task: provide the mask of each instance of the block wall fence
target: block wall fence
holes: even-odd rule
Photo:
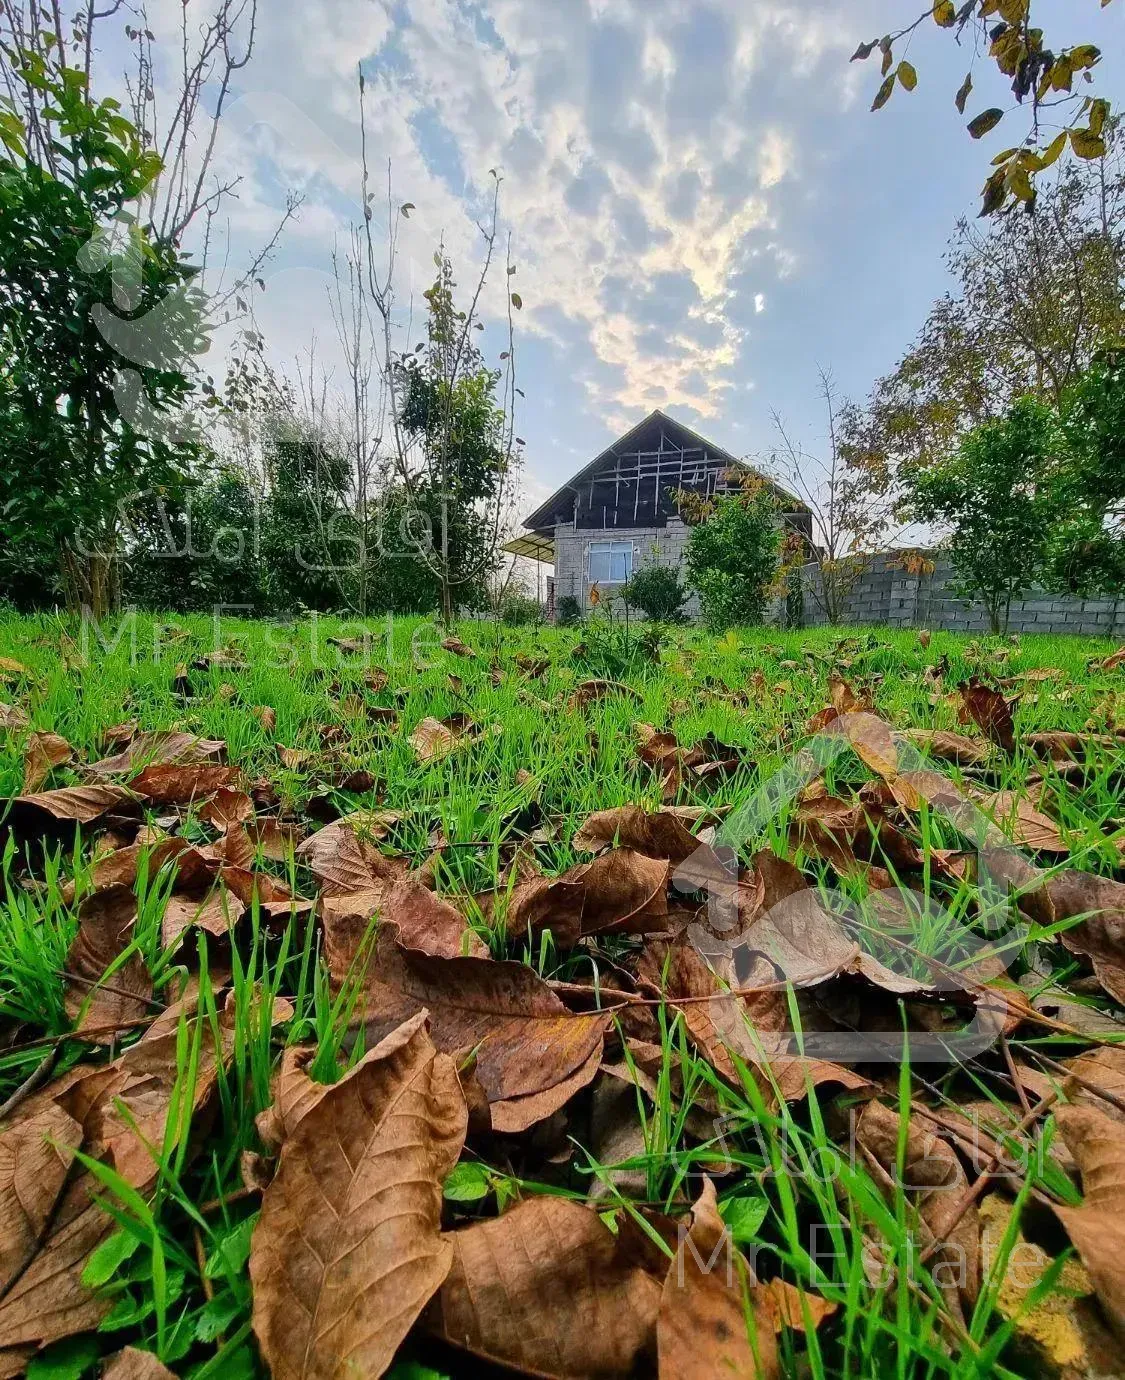
[[[910,575],[893,552],[871,556],[845,601],[839,622],[846,624],[877,624],[988,634],[989,618],[983,606],[960,599],[954,591],[956,580],[950,561],[939,553],[930,553],[934,566],[933,573]],[[1024,599],[1012,601],[1008,626],[1009,632],[1125,637],[1125,595],[1118,599],[1082,599],[1058,596],[1033,588]],[[809,565],[802,568],[805,626],[820,626],[827,622],[821,599],[822,586],[816,565]]]

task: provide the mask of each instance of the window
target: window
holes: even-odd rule
[[[588,543],[588,577],[590,583],[606,584],[625,583],[631,578],[633,571],[633,547],[632,542],[610,541]]]

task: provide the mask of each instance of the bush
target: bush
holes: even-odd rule
[[[775,579],[782,533],[778,521],[777,502],[768,486],[760,481],[748,481],[740,493],[719,497],[709,504],[700,524],[691,530],[684,561],[690,583],[699,593],[708,628],[719,632],[739,624],[761,622],[771,582]]]
[[[508,592],[501,601],[498,611],[499,621],[508,626],[517,627],[533,625],[539,622],[542,616],[542,608],[540,602],[532,596],[516,592]]]
[[[629,606],[638,609],[652,620],[675,623],[685,621],[682,609],[687,597],[687,591],[675,570],[665,566],[653,565],[640,569],[623,589],[623,597]]]
[[[583,615],[581,607],[576,597],[571,595],[564,595],[558,599],[556,607],[556,621],[559,626],[572,626],[581,622]]]

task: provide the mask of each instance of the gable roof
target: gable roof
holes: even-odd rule
[[[777,495],[793,505],[794,509],[803,510],[806,505],[772,479],[660,409],[656,409],[599,454],[524,520],[523,527],[532,530],[544,530],[554,526],[559,510],[576,491],[579,485],[619,457],[633,453],[649,431],[659,428],[678,448],[686,450],[701,450],[727,467],[740,469],[757,475],[771,485]]]

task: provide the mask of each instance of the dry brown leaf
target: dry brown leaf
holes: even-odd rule
[[[1125,1257],[1125,1126],[1092,1107],[1063,1107],[1056,1110],[1056,1120],[1064,1141],[1080,1168],[1085,1203],[1077,1208],[1056,1205],[1054,1209],[1085,1265],[1107,1319],[1120,1338],[1125,1339],[1125,1271],[1121,1268]]]
[[[0,729],[13,730],[19,730],[26,729],[30,722],[28,715],[20,706],[0,703]]]
[[[1068,1101],[1076,1105],[1091,1106],[1117,1121],[1125,1121],[1125,1109],[1099,1094],[1104,1093],[1121,1103],[1125,1103],[1125,1048],[1118,1046],[1103,1046],[1065,1062],[1070,1074],[1063,1086]]]
[[[223,762],[226,754],[226,745],[224,741],[202,739],[198,735],[178,730],[138,733],[124,750],[115,755],[91,764],[89,770],[96,775],[112,775],[128,773],[141,766],[168,764],[184,765]]]
[[[467,1111],[452,1061],[434,1051],[422,1014],[392,1033],[325,1094],[296,1125],[283,1145],[276,1176],[265,1193],[250,1255],[254,1328],[274,1380],[342,1380],[355,1375],[382,1376],[419,1314],[449,1273],[455,1250],[440,1234],[443,1180],[457,1163],[467,1128]]]
[[[111,1043],[114,1037],[108,1030],[142,1018],[152,1009],[153,984],[141,954],[135,953],[111,972],[107,971],[131,942],[138,901],[130,886],[116,885],[89,895],[79,907],[79,929],[67,955],[68,983],[63,997],[66,1011],[78,1031],[107,1027],[107,1032],[96,1037],[96,1043]]]
[[[380,927],[366,991],[369,1038],[378,1038],[422,1010],[429,1010],[433,1043],[445,1053],[476,1051],[476,1075],[491,1103],[541,1092],[566,1080],[601,1047],[609,1015],[573,1015],[531,968],[519,962],[500,962],[478,958],[437,958],[400,947],[397,926],[385,921]]]
[[[22,832],[43,832],[54,824],[73,822],[90,825],[112,811],[134,815],[140,814],[140,803],[132,792],[122,787],[106,785],[71,787],[21,796],[11,801],[9,820]]]
[[[150,803],[157,805],[186,805],[214,793],[223,788],[234,788],[242,785],[243,777],[238,768],[220,765],[159,763],[146,767],[130,781],[130,788]]]
[[[54,768],[69,762],[73,755],[73,749],[66,739],[56,734],[45,732],[35,732],[30,735],[25,751],[23,785],[22,789],[24,794],[36,792]]]
[[[440,643],[442,648],[460,657],[468,659],[476,659],[476,653],[459,639],[451,635]]]
[[[824,1320],[834,1315],[838,1310],[838,1305],[814,1293],[800,1289],[776,1277],[765,1284],[754,1286],[753,1295],[756,1304],[760,1305],[762,1312],[772,1321],[775,1332],[780,1333],[785,1327],[802,1332],[807,1331],[806,1312],[814,1330],[818,1328]]]
[[[992,750],[988,742],[955,732],[927,729],[909,729],[895,735],[924,749],[929,756],[935,759],[963,766],[981,765],[992,756]]]
[[[83,1128],[87,1153],[109,1160],[118,1174],[144,1196],[150,1191],[159,1171],[152,1147],[174,1150],[181,1121],[177,1118],[170,1139],[164,1134],[174,1090],[179,1086],[178,1031],[167,1023],[156,1033],[155,1027],[111,1064],[75,1081],[58,1100]],[[30,1345],[42,1346],[77,1333],[95,1329],[114,1303],[111,1297],[84,1286],[81,1277],[90,1253],[118,1226],[115,1219],[92,1199],[103,1194],[103,1185],[87,1171],[71,1181],[56,1208],[44,1244],[0,1300],[0,1350]],[[210,1098],[216,1082],[219,1060],[228,1061],[233,1047],[232,1020],[224,1010],[220,1018],[221,1045],[216,1046],[209,1021],[202,1021],[193,1103],[197,1113]]]
[[[82,1126],[62,1107],[52,1101],[0,1130],[0,1292],[5,1292],[30,1261],[47,1227],[70,1170],[71,1152],[82,1144]]]
[[[600,1069],[603,1052],[600,1048],[595,1048],[587,1061],[566,1078],[543,1091],[492,1103],[489,1108],[492,1130],[504,1134],[519,1134],[558,1112],[574,1097],[593,1081]]]
[[[599,851],[612,845],[628,848],[652,858],[666,859],[676,865],[686,860],[700,847],[700,843],[687,826],[698,819],[701,811],[689,808],[684,810],[666,809],[651,813],[638,806],[627,805],[593,813],[585,820],[573,837],[572,846],[576,852],[586,853]]]
[[[480,740],[487,734],[493,735],[499,730],[499,724],[485,731],[467,715],[458,713],[440,720],[432,717],[424,718],[409,736],[407,740],[421,763],[441,760],[457,749],[467,747]]]
[[[200,807],[198,814],[200,820],[224,831],[233,826],[253,819],[255,812],[254,802],[246,792],[227,786],[221,786],[215,794]]]
[[[682,1235],[676,1255],[663,1285],[657,1327],[660,1380],[711,1380],[720,1375],[740,1376],[747,1380],[771,1380],[780,1375],[772,1317],[753,1299],[754,1336],[750,1337],[746,1319],[747,1267],[732,1245],[719,1214],[713,1182],[705,1178],[703,1189],[692,1211],[689,1229]]]
[[[614,681],[598,679],[592,679],[579,684],[569,698],[568,702],[572,708],[580,708],[612,695],[620,695],[640,703],[641,695],[633,687]]]
[[[385,858],[372,843],[391,827],[380,812],[359,812],[328,825],[314,833],[296,848],[297,858],[312,870],[325,896],[346,896],[374,888],[381,888],[389,881],[397,879],[405,869],[401,862]]]
[[[918,1216],[920,1242],[926,1247],[938,1243],[929,1264],[935,1280],[955,1308],[957,1299],[970,1311],[979,1293],[981,1279],[978,1213],[975,1202],[957,1217],[969,1182],[955,1150],[922,1118],[912,1118],[908,1124],[902,1176],[904,1188]],[[883,1172],[882,1179],[888,1187],[897,1173],[900,1115],[875,1100],[868,1103],[856,1123],[856,1143],[870,1166]]]
[[[661,1286],[643,1267],[621,1236],[615,1237],[594,1211],[573,1201],[547,1196],[532,1198],[499,1217],[445,1236],[455,1255],[449,1275],[424,1317],[425,1328],[482,1360],[554,1380],[581,1380],[633,1376],[650,1351]]]
[[[1000,791],[978,797],[980,804],[1004,832],[1016,842],[1034,851],[1064,854],[1069,852],[1069,847],[1063,839],[1056,823],[1041,811],[1025,796],[1013,791]]]
[[[1017,700],[1006,700],[1000,692],[982,683],[974,676],[968,683],[963,683],[958,687],[961,699],[961,722],[974,722],[988,738],[1009,753],[1015,750],[1015,735],[1013,713]]]
[[[325,935],[325,957],[331,978],[338,984],[343,982],[356,963],[364,939],[372,930],[371,922],[376,916],[394,922],[399,928],[402,943],[407,947],[434,956],[452,957],[469,956],[488,958],[488,948],[472,929],[461,912],[410,877],[389,878],[382,886],[373,884],[361,892],[321,898],[320,913]]]
[[[176,1380],[174,1373],[164,1366],[152,1352],[129,1347],[118,1353],[108,1361],[101,1380]]]

